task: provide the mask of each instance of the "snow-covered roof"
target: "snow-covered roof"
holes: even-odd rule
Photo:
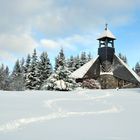
[[[71,78],[72,77],[76,79],[81,78],[85,77],[84,76],[90,68],[98,58],[100,56],[95,57],[97,58],[91,60],[75,71],[71,74]]]
[[[106,37],[113,39],[117,39],[116,38],[109,29],[105,29],[103,33],[96,39],[99,40]]]
[[[129,67],[126,63],[123,63],[125,62],[121,59],[116,55],[115,55],[118,59],[120,62],[121,63],[125,66],[130,73],[135,77],[138,82],[140,82],[140,77],[130,68]]]

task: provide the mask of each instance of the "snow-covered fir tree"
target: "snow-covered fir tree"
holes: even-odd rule
[[[120,52],[118,56],[121,60],[122,59],[127,65],[127,57],[126,56],[121,54]]]
[[[90,61],[92,58],[90,51],[87,56],[87,61]]]
[[[30,54],[28,54],[26,60],[24,67],[24,71],[25,75],[27,74],[31,63],[31,58]]]
[[[54,70],[56,71],[59,66],[59,56],[58,56],[56,57],[55,58],[55,63]]]
[[[55,72],[61,64],[61,67],[65,62],[65,57],[64,52],[62,47],[58,55],[55,59],[55,68],[54,66]]]
[[[72,57],[71,55],[69,59],[67,59],[67,65],[70,71],[73,72],[75,69],[75,63],[73,55]]]
[[[26,89],[26,84],[27,80],[25,79],[28,79],[29,68],[31,63],[31,58],[30,54],[28,54],[26,60],[25,59],[24,70],[24,75],[25,87]]]
[[[10,80],[11,78],[10,88],[11,90],[15,90],[20,91],[24,90],[24,77],[21,67],[19,60],[17,60],[13,69],[13,71],[10,77],[11,77]]]
[[[80,58],[78,54],[74,59],[74,66],[75,70],[81,67],[80,62]]]
[[[23,57],[20,61],[21,72],[22,70],[23,74],[25,70],[25,59]]]
[[[86,57],[86,52],[82,52],[81,54],[80,61],[80,66],[82,66],[86,63],[88,62],[87,55]]]
[[[38,63],[36,49],[35,49],[32,55],[31,62],[31,64],[29,66],[25,81],[25,85],[26,89],[34,90],[38,90],[40,87],[40,83],[38,69]]]
[[[68,60],[67,58],[67,65],[70,71],[72,72],[76,70],[85,64],[92,59],[90,52],[89,54],[86,54],[86,52],[82,52],[80,56],[80,58],[78,54],[76,57],[71,56]]]
[[[135,69],[134,69],[136,73],[140,76],[140,63],[138,61],[135,66]]]
[[[4,66],[3,63],[0,67],[0,90],[3,90],[4,88],[4,79],[5,81],[4,72]]]
[[[4,81],[4,89],[2,90],[10,90],[10,79],[9,75],[10,77],[9,73],[10,74],[8,66],[7,65],[4,71],[4,78],[5,76]]]
[[[0,66],[0,90],[9,90],[10,89],[9,86],[10,82],[9,73],[9,69],[7,65],[6,68],[5,68],[3,64]]]
[[[39,73],[38,77],[40,82],[40,88],[42,85],[48,78],[52,73],[52,66],[50,62],[50,58],[49,60],[47,52],[43,52],[40,57],[40,61],[38,63],[38,75]]]
[[[10,79],[9,78],[9,69],[7,65],[6,68],[5,68],[3,64],[0,66],[0,90],[9,90]]]
[[[46,81],[43,85],[42,88],[44,90],[57,90],[64,91],[73,90],[76,86],[75,80],[74,79],[70,77],[71,73],[69,70],[65,61],[65,56],[63,51],[62,48],[59,54],[59,67],[55,71]]]
[[[56,73],[54,73],[47,79],[42,88],[44,90],[54,90],[67,91],[72,90],[76,88],[76,84],[74,79],[70,77],[71,73],[68,69],[69,68],[65,66],[61,66],[54,72]]]
[[[63,66],[65,63],[65,57],[64,52],[62,47],[59,53],[59,62],[58,60],[59,66]]]

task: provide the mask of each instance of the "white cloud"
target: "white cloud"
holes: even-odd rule
[[[114,19],[118,18],[117,24],[121,25],[122,18],[121,18],[119,23],[119,17],[128,17],[129,15],[129,19],[133,20],[132,14],[135,10],[135,9],[139,8],[140,4],[139,0],[119,0],[115,1],[109,0],[103,1],[105,0],[85,0],[87,1],[75,0],[68,1],[62,0],[19,0],[14,0],[10,3],[9,4],[9,0],[0,0],[0,31],[2,32],[20,32],[30,27],[45,33],[48,34],[55,35],[53,34],[59,35],[66,34],[74,32],[83,31],[88,31],[92,30],[92,31],[100,25],[106,23],[104,22],[108,21],[111,23],[109,24],[114,23]],[[126,19],[125,23],[127,24],[128,20]],[[19,26],[21,30],[19,31]],[[124,25],[124,20],[123,23]]]
[[[22,59],[21,58],[29,53],[32,53],[34,48],[35,48],[39,45],[37,43],[30,35],[26,34],[17,35],[5,34],[0,34],[0,61],[4,63],[8,63],[9,65],[9,63],[13,64],[17,58],[18,58]]]
[[[104,0],[69,0],[13,0],[10,3],[9,0],[0,0],[0,53],[1,57],[8,56],[6,55],[17,57],[17,55],[21,55],[26,54],[32,52],[34,48],[38,47],[38,44],[46,48],[50,51],[56,48],[64,47],[68,50],[77,51],[84,49],[94,49],[95,42],[95,35],[90,35],[94,32],[98,32],[99,27],[103,26],[107,22],[113,26],[120,26],[124,25],[129,24],[134,21],[133,17],[133,13],[139,8],[140,4],[139,0],[119,0],[115,1],[109,0],[104,1]],[[38,32],[42,32],[45,36],[39,42],[34,38],[39,38]],[[46,37],[49,39],[44,39]]]
[[[38,46],[37,42],[29,35],[27,34],[23,34],[16,36],[18,35],[14,35],[8,34],[8,35],[6,34],[2,34],[4,35],[0,35],[0,49],[4,51],[8,51],[17,54],[15,53],[20,54],[28,53],[28,52],[34,51],[32,50]]]
[[[43,50],[47,50],[54,54],[58,53],[58,49],[59,51],[61,47],[63,47],[66,53],[71,54],[78,52],[77,53],[77,54],[82,51],[92,50],[90,51],[95,52],[96,52],[98,45],[97,46],[97,41],[94,39],[97,37],[96,34],[82,35],[76,35],[78,34],[68,37],[55,39],[56,40],[44,39],[40,40],[40,46],[41,46],[45,49]]]
[[[43,39],[42,38],[40,42],[41,44],[41,45],[49,49],[54,49],[60,47],[62,45],[58,42],[60,41],[51,40]]]
[[[2,51],[1,49],[0,54],[0,61],[5,64],[5,60],[7,64],[10,63],[8,64],[13,63],[16,61],[16,57],[10,53],[6,51]]]

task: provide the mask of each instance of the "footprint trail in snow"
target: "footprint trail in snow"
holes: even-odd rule
[[[108,113],[118,113],[122,110],[120,106],[117,106],[110,103],[106,104],[108,103],[104,102],[104,100],[113,95],[110,93],[108,93],[100,95],[95,96],[90,94],[90,97],[85,91],[81,91],[78,93],[76,93],[76,96],[80,96],[77,98],[70,98],[65,96],[65,98],[59,98],[48,100],[43,101],[44,106],[43,107],[47,108],[45,109],[49,109],[53,112],[51,113],[46,115],[45,113],[43,116],[35,117],[20,118],[16,120],[10,121],[4,124],[0,125],[0,132],[4,132],[16,130],[24,126],[35,123],[40,122],[46,122],[51,120],[64,118],[73,117],[80,117],[90,115],[98,115]],[[94,102],[98,102],[98,104],[104,104],[105,107],[107,105],[107,108],[103,109],[102,108],[97,110],[87,111],[71,111],[66,108],[63,107],[58,105],[58,103],[69,102],[69,103],[74,102],[78,102],[81,101],[84,103],[85,101]]]

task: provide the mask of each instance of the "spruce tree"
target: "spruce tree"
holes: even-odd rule
[[[80,66],[82,66],[88,61],[86,56],[86,52],[82,52],[81,54],[80,61]]]
[[[15,90],[19,91],[24,90],[24,78],[23,74],[19,60],[17,60],[13,69],[13,71],[11,75],[11,81],[10,86],[11,90]]]
[[[55,59],[55,63],[54,70],[56,71],[59,66],[59,54]]]
[[[90,51],[87,57],[87,61],[90,61],[92,58]]]
[[[23,57],[20,61],[21,72],[22,70],[23,74],[25,70],[25,59]]]
[[[3,90],[4,86],[4,79],[5,81],[4,72],[4,66],[3,63],[0,67],[0,90]]]
[[[10,82],[9,73],[9,69],[7,65],[6,68],[5,68],[3,64],[0,66],[0,90],[9,90],[10,88]]]
[[[30,54],[28,54],[26,60],[24,67],[24,79],[25,85],[25,89],[28,89],[27,84],[28,86],[28,80],[29,68],[31,64],[31,58]]]
[[[26,76],[25,83],[26,89],[34,90],[38,90],[40,87],[40,83],[38,69],[38,62],[37,57],[36,50],[34,50],[31,60],[31,63],[29,67],[28,72]]]
[[[127,57],[126,56],[121,54],[120,52],[118,56],[121,60],[122,59],[127,65]]]
[[[43,52],[40,57],[40,61],[38,63],[38,72],[39,76],[40,86],[41,87],[44,82],[45,82],[52,73],[52,66],[50,62],[50,58],[49,60],[47,52]]]
[[[57,70],[59,66],[62,66],[65,62],[65,57],[64,52],[62,47],[58,55],[55,59],[55,72]]]
[[[47,79],[42,88],[42,89],[53,90],[73,90],[75,88],[76,84],[74,79],[70,77],[71,73],[68,68],[67,65],[67,64],[65,60],[65,56],[62,48],[61,50],[58,56],[59,56],[58,59],[59,57],[58,61],[59,59],[58,63],[59,65],[57,66],[59,66],[51,76]]]
[[[135,71],[140,77],[140,63],[138,61],[135,66]]]
[[[29,53],[27,56],[27,57],[24,68],[24,70],[25,76],[27,74],[31,63],[31,57]]]
[[[10,90],[10,79],[9,74],[10,74],[8,66],[7,65],[4,71],[4,78],[5,76],[4,85],[4,90]]]
[[[71,57],[67,60],[67,65],[70,71],[73,72],[75,69],[74,61],[74,57],[73,56],[69,56]]]
[[[63,66],[65,63],[65,57],[64,53],[63,48],[62,48],[59,53],[59,66]]]
[[[81,67],[80,63],[80,59],[78,54],[76,58],[75,56],[74,62],[74,66],[75,70],[76,70]]]
[[[71,73],[66,65],[64,64],[63,66],[59,66],[59,68],[54,72],[56,73],[54,73],[47,79],[42,88],[44,90],[56,90],[65,91],[74,90],[76,87],[76,83],[74,79],[70,77]]]

